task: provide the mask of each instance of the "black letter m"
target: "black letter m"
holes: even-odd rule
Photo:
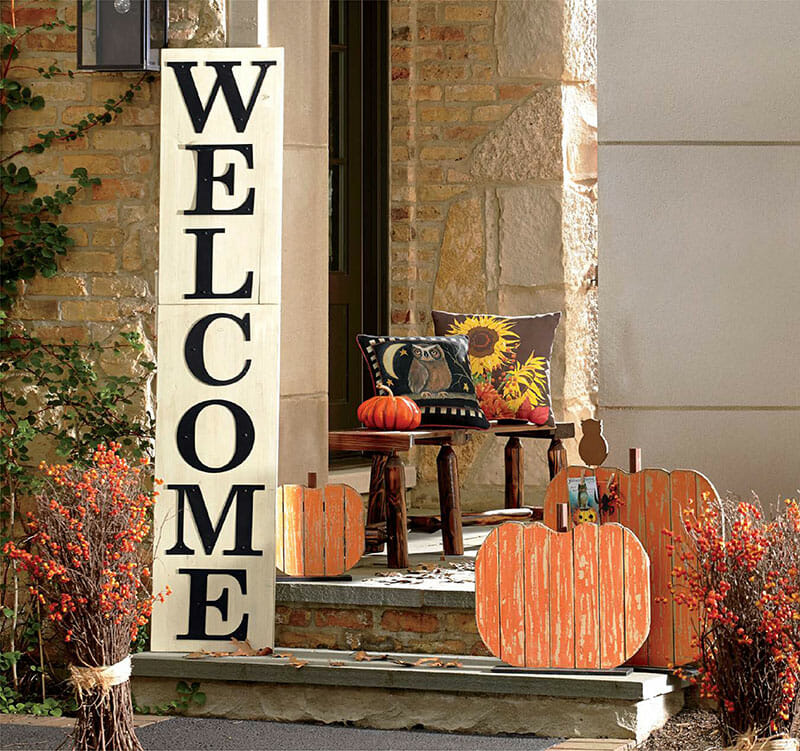
[[[239,134],[245,130],[267,71],[270,67],[276,65],[276,61],[259,61],[250,63],[259,67],[260,71],[246,108],[232,71],[241,62],[209,62],[205,64],[212,67],[216,70],[217,77],[206,104],[202,104],[190,69],[196,66],[197,62],[170,62],[166,64],[173,69],[187,109],[196,133],[202,133],[220,88],[221,88],[236,130]]]
[[[252,550],[253,494],[255,490],[265,490],[265,485],[233,485],[215,526],[212,522],[199,485],[168,485],[166,489],[178,491],[177,514],[177,542],[173,547],[166,551],[166,555],[193,555],[194,551],[184,543],[185,503],[187,499],[206,555],[212,555],[224,523],[232,505],[236,502],[234,547],[223,551],[223,555],[242,555],[261,556],[264,552]]]

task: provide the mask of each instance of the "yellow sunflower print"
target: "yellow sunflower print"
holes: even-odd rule
[[[519,336],[513,331],[514,322],[487,315],[467,316],[463,322],[454,322],[447,331],[447,335],[467,335],[469,342],[469,357],[473,375],[478,376],[489,373],[510,363],[513,355],[520,342]]]
[[[518,409],[527,396],[532,404],[539,404],[544,402],[544,389],[547,383],[547,360],[543,357],[536,357],[533,350],[525,363],[515,362],[512,366],[504,375],[501,390],[503,396],[513,409]]]

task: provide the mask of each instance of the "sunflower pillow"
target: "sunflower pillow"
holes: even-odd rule
[[[469,344],[468,351],[472,375],[480,405],[488,419],[523,419],[538,425],[554,425],[550,391],[550,360],[556,328],[561,316],[560,312],[531,316],[512,317],[478,314],[460,314],[438,311],[432,312],[436,336],[467,335]]]

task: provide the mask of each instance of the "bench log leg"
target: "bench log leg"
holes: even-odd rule
[[[385,469],[387,531],[387,562],[389,568],[407,568],[409,564],[408,551],[407,518],[405,499],[405,485],[404,470],[402,462],[397,454],[393,453],[388,459]]]
[[[548,462],[550,478],[551,480],[563,469],[567,468],[567,452],[560,439],[553,438],[548,449]]]
[[[442,445],[437,457],[437,467],[440,509],[441,514],[443,550],[446,555],[463,555],[464,551],[461,510],[460,492],[456,454],[450,445]]]
[[[386,509],[386,498],[385,469],[388,457],[384,454],[374,454],[372,460],[367,517],[367,526],[386,521],[387,516]],[[366,553],[382,552],[383,548],[383,541],[366,541],[365,549]]]
[[[516,436],[510,436],[505,447],[505,508],[521,508],[524,504],[524,478],[523,451],[520,439]]]

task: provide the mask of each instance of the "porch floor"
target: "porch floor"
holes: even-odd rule
[[[409,532],[409,547],[410,573],[405,569],[391,570],[387,568],[385,552],[365,555],[356,567],[349,571],[353,581],[278,581],[276,591],[276,601],[298,603],[307,602],[343,605],[417,607],[423,606],[474,610],[475,602],[474,572],[472,565],[480,545],[494,527],[468,527],[464,529],[464,556],[446,556],[442,555],[442,542],[440,533]],[[434,575],[423,571],[419,568],[441,568],[441,573]]]

